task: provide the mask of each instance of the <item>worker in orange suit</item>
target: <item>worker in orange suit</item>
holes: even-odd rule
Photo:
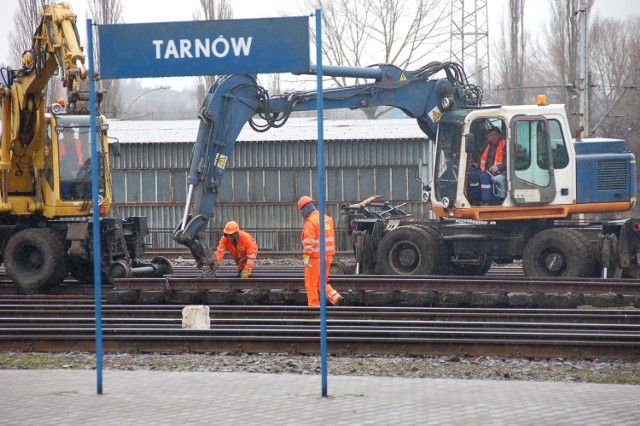
[[[240,230],[239,225],[234,221],[229,221],[225,226],[224,230],[215,254],[217,258],[213,269],[216,269],[227,251],[231,254],[237,266],[239,278],[248,278],[251,274],[258,252],[258,248],[254,238],[251,234]]]
[[[63,179],[76,179],[77,175],[84,164],[84,156],[82,148],[82,141],[75,137],[73,128],[65,128],[61,135],[59,146],[60,170]]]
[[[314,205],[314,200],[308,196],[302,196],[298,202],[298,208],[300,213],[304,219],[304,223],[301,237],[303,246],[303,260],[305,267],[305,285],[308,302],[308,306],[316,307],[320,305],[318,293],[320,288],[320,233],[319,214]],[[325,270],[326,296],[328,301],[333,305],[338,305],[343,298],[328,282],[329,271],[335,251],[335,240],[333,219],[329,216],[325,214],[324,219],[325,253]]]

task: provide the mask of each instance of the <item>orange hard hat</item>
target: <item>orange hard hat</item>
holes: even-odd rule
[[[58,104],[64,107],[65,105],[65,100],[63,98],[59,98],[57,101]]]
[[[239,231],[239,225],[234,221],[229,221],[225,226],[225,227],[223,231],[224,234],[231,234],[235,233]]]
[[[311,202],[316,202],[310,197],[305,195],[300,198],[298,202],[298,209],[300,210],[307,204]]]

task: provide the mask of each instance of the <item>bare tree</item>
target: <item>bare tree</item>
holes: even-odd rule
[[[20,0],[13,19],[14,25],[14,29],[9,35],[9,40],[11,44],[9,55],[9,59],[11,66],[17,69],[21,66],[22,56],[24,52],[32,49],[34,34],[41,20],[41,13],[45,5],[45,0]],[[62,92],[61,79],[57,76],[52,76],[47,86],[47,104],[53,99],[58,99]]]
[[[579,94],[577,90],[579,86],[578,78],[579,62],[579,37],[578,2],[562,0],[547,0],[550,10],[549,19],[543,28],[542,35],[536,45],[544,47],[532,53],[536,66],[532,68],[533,80],[539,84],[547,86],[548,102],[565,103],[572,130],[579,126]],[[589,9],[594,0],[589,0],[588,5]]]
[[[9,55],[9,60],[11,65],[16,68],[20,66],[23,53],[31,49],[33,42],[33,36],[41,18],[41,12],[44,6],[43,0],[20,0],[18,4],[18,8],[15,13],[13,18],[14,30],[9,33],[9,40],[11,44]]]
[[[640,104],[640,72],[637,65],[640,58],[640,18],[636,17],[622,21],[615,19],[600,19],[596,18],[591,26],[592,30],[590,36],[590,57],[592,92],[592,131],[597,134],[605,136],[627,139],[638,153],[638,127],[636,123],[640,122],[640,112],[638,108]]]
[[[304,0],[298,5],[301,10],[322,9],[323,41],[323,54],[330,64],[358,67],[367,66],[373,63],[388,63],[404,68],[423,65],[428,55],[435,52],[441,46],[447,27],[450,10],[441,2],[433,0]],[[350,84],[345,77],[331,77],[338,86]]]
[[[329,64],[356,67],[368,66],[373,63],[389,63],[405,69],[414,66],[422,66],[428,56],[443,46],[450,10],[445,2],[433,0],[299,0],[298,7],[303,12],[316,9],[322,9],[323,42],[322,47],[323,55]],[[330,77],[335,85],[342,86],[361,83],[359,79],[352,80],[344,77]],[[376,107],[363,110],[368,118],[376,118],[389,110],[384,108],[380,114]],[[315,33],[311,38],[315,41]]]
[[[233,15],[233,10],[231,5],[228,0],[200,0],[200,9],[195,11],[193,14],[193,20],[219,20],[232,19]],[[195,88],[198,108],[203,102],[210,87],[214,84],[218,77],[215,75],[198,76],[197,78]]]
[[[527,76],[531,69],[531,62],[528,51],[529,37],[524,26],[524,14],[525,0],[509,0],[507,8],[507,19],[503,18],[502,27],[509,28],[508,35],[499,36],[495,50],[494,71],[496,75],[495,81],[500,82],[494,100],[513,105],[525,103],[528,93],[527,87],[529,84]]]
[[[526,38],[524,27],[524,10],[525,0],[510,0],[509,4],[510,14],[510,51],[511,57],[508,76],[509,85],[513,90],[508,91],[508,104],[524,104],[525,60]]]
[[[96,24],[101,25],[119,24],[123,22],[123,8],[120,0],[88,0],[90,11]],[[120,81],[117,79],[100,79],[98,86],[98,90],[106,92],[101,106],[102,112],[109,117],[119,117],[123,110],[123,103],[122,96],[120,92]],[[94,49],[94,59],[96,65],[100,63],[99,49]]]
[[[635,16],[625,20],[596,18],[590,26],[590,59],[592,104],[591,113],[591,128],[593,135],[624,139],[628,142],[631,151],[635,154],[637,159],[640,155],[640,107],[640,71],[638,65],[640,58],[640,17]],[[637,206],[632,214],[636,215],[640,210]]]

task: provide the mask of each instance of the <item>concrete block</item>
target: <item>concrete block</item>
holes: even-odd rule
[[[190,305],[203,304],[206,292],[197,290],[176,290],[170,292],[169,298],[172,303]]]
[[[184,307],[182,311],[182,328],[185,329],[206,330],[210,329],[210,317],[209,315],[210,311],[209,306],[203,305],[190,305]]]
[[[546,298],[547,302],[543,308],[556,309],[574,309],[577,307],[585,304],[585,300],[583,294],[573,293],[566,293],[562,294],[547,294]]]
[[[277,289],[270,291],[268,296],[269,304],[276,305],[296,305],[296,292],[288,289],[279,290]]]
[[[365,291],[365,306],[395,306],[398,298],[398,291]]]
[[[166,296],[165,291],[161,290],[157,291],[155,290],[141,290],[137,301],[141,304],[161,304],[166,302]]]
[[[398,303],[402,306],[414,306],[416,307],[433,306],[437,303],[437,294],[432,291],[402,291],[399,296]]]
[[[295,305],[299,305],[306,306],[308,305],[308,299],[306,293],[306,291],[297,291],[295,295]]]
[[[238,292],[237,290],[227,289],[213,289],[207,291],[204,300],[205,303],[210,304],[236,304],[236,296]]]
[[[454,291],[450,292],[439,292],[439,300],[440,306],[445,307],[467,307],[471,305],[471,292],[461,291]]]
[[[596,308],[604,308],[621,307],[625,305],[625,301],[623,296],[612,293],[607,293],[605,294],[585,295],[585,304],[592,306]]]
[[[348,290],[345,292],[340,292],[344,299],[343,305],[354,306],[360,306],[364,305],[364,299],[365,295],[364,291],[360,290]]]
[[[530,307],[531,299],[530,294],[526,293],[513,292],[507,294],[508,300],[508,307],[513,308],[526,308]]]
[[[135,290],[112,290],[106,294],[106,302],[109,304],[134,304],[138,302],[139,291]]]
[[[256,287],[255,288],[244,290],[239,293],[236,298],[239,304],[246,305],[261,305],[268,304],[269,298],[269,290]]]
[[[508,297],[505,293],[471,293],[471,306],[478,308],[495,308],[508,306],[509,302]]]

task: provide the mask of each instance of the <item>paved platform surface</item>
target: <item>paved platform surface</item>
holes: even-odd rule
[[[447,379],[410,379],[402,378],[329,376],[327,382],[328,397],[322,397],[321,376],[234,373],[133,371],[105,370],[103,374],[103,395],[97,395],[97,374],[91,370],[0,370],[0,425],[273,425],[636,425],[640,423],[640,386],[573,383],[459,380]]]

